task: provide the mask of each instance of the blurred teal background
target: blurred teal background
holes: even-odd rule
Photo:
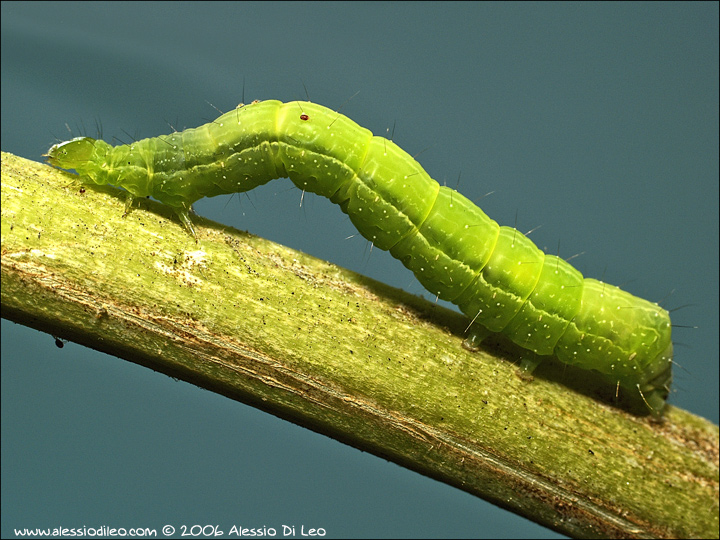
[[[378,135],[394,129],[394,141],[418,159],[436,180],[458,188],[499,222],[527,231],[541,225],[530,237],[544,250],[569,258],[586,275],[608,281],[669,308],[690,305],[673,313],[674,329],[677,368],[671,403],[718,422],[718,3],[709,3],[251,3],[2,3],[2,149],[38,161],[52,143],[85,132],[93,137],[100,122],[105,140],[127,141],[200,125],[217,117],[218,112],[255,99],[307,99],[337,109]],[[554,533],[469,495],[246,406],[132,364],[69,343],[59,350],[51,337],[2,320],[2,537],[13,537],[13,527],[218,525],[323,527],[331,537],[554,537]],[[430,297],[399,262],[367,245],[339,209],[322,198],[302,195],[281,179],[243,196],[202,200],[195,207],[199,214],[265,237],[418,294]]]

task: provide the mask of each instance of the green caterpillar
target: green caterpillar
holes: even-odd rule
[[[613,286],[583,276],[565,260],[544,253],[516,229],[500,226],[467,198],[433,180],[415,160],[391,141],[374,135],[340,113],[309,102],[263,101],[240,107],[201,127],[114,147],[101,140],[83,137],[52,146],[47,154],[50,165],[75,170],[87,183],[119,185],[128,191],[128,209],[134,197],[151,196],[173,208],[186,228],[195,236],[189,213],[192,203],[204,197],[247,191],[276,178],[289,177],[298,188],[327,197],[345,212],[362,235],[380,249],[387,250],[411,271],[428,291],[457,305],[472,321],[467,343],[475,344],[491,332],[499,332],[539,356],[523,362],[530,371],[544,356],[555,355],[562,362],[604,374],[622,387],[640,395],[653,414],[661,415],[671,382],[672,345],[669,313],[658,305],[636,297]]]

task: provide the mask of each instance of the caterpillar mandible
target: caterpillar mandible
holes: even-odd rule
[[[204,197],[248,191],[275,178],[289,177],[298,188],[327,197],[344,211],[361,234],[379,248],[388,251],[410,269],[428,291],[457,305],[472,322],[466,343],[475,344],[491,333],[499,333],[538,356],[523,361],[523,367],[531,371],[545,356],[554,355],[562,362],[600,373],[633,393],[638,393],[652,413],[660,416],[669,392],[673,351],[670,317],[664,308],[605,283],[586,277],[560,257],[545,254],[517,229],[500,226],[467,198],[433,180],[416,160],[388,139],[374,135],[345,116],[317,104],[296,101],[287,103],[271,100],[241,106],[200,127],[114,147],[102,141],[83,136],[52,146],[47,155],[49,164],[66,169],[75,169],[86,183],[118,185],[128,191],[127,209],[134,198],[150,196],[172,207],[191,235],[196,236],[189,212],[193,203]]]

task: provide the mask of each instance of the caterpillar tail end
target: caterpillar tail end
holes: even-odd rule
[[[647,377],[644,383],[636,385],[641,398],[650,411],[652,415],[658,418],[662,416],[670,390],[672,379],[672,369],[673,347],[671,342],[667,347],[658,357],[657,361],[653,362],[655,368],[647,373]]]

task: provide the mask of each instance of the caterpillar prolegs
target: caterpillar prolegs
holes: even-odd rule
[[[499,332],[537,356],[527,366],[535,365],[543,356],[554,355],[562,362],[603,374],[627,390],[640,395],[654,415],[661,414],[671,381],[672,345],[669,313],[657,305],[610,285],[585,277],[562,258],[544,253],[516,229],[498,225],[465,196],[434,181],[417,161],[391,141],[375,135],[340,113],[310,102],[263,101],[240,107],[201,127],[114,147],[101,140],[83,137],[52,146],[48,153],[49,164],[76,170],[84,182],[120,186],[129,192],[128,198],[151,196],[173,208],[190,233],[195,234],[189,213],[192,203],[204,197],[248,191],[275,178],[289,177],[298,188],[327,197],[344,211],[361,234],[379,248],[387,250],[409,268],[428,291],[457,305],[472,321],[469,342],[476,342],[491,332]]]

